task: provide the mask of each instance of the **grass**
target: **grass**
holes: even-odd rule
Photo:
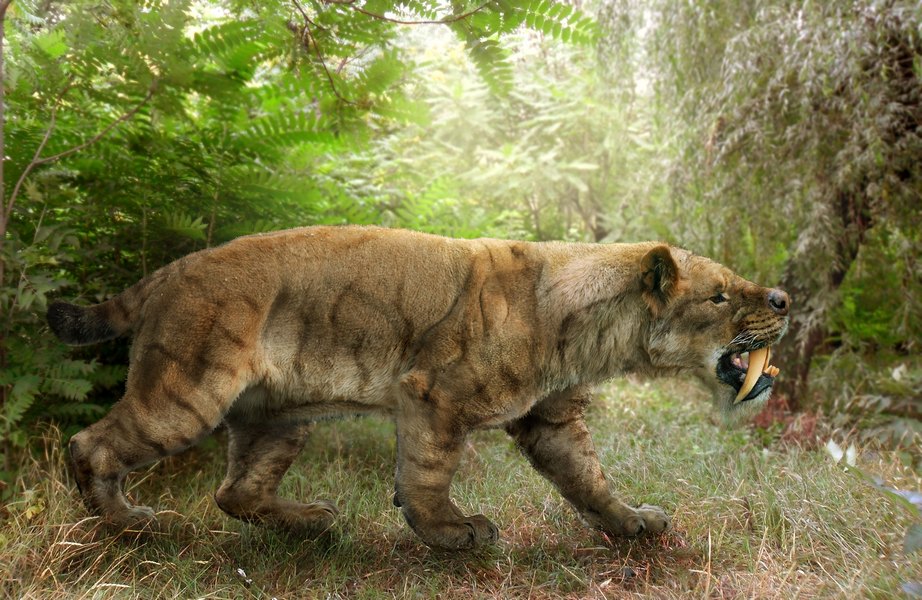
[[[922,562],[902,554],[902,536],[912,521],[910,514],[854,474],[833,463],[823,450],[787,444],[745,429],[721,429],[700,393],[675,382],[649,385],[620,382],[602,390],[588,416],[603,463],[616,490],[630,502],[660,504],[674,515],[674,529],[667,534],[635,540],[611,539],[583,527],[555,490],[532,470],[501,431],[474,434],[452,491],[457,503],[468,511],[486,513],[501,528],[501,543],[476,552],[454,554],[431,551],[418,541],[391,503],[395,449],[392,423],[372,418],[320,424],[283,484],[283,495],[306,499],[329,498],[343,510],[336,528],[321,540],[305,541],[226,518],[211,498],[224,473],[222,437],[136,474],[130,480],[130,495],[157,508],[164,525],[159,533],[108,535],[80,504],[58,441],[48,442],[45,454],[22,465],[20,494],[5,509],[0,531],[0,596],[16,598],[201,597],[214,598],[368,598],[412,597],[473,598],[597,598],[756,598],[899,597],[902,583],[922,580]],[[893,454],[861,451],[858,465],[902,489],[920,489],[922,481]]]

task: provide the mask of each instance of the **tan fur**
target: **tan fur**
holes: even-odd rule
[[[750,345],[773,343],[783,333],[788,318],[767,305],[768,290],[745,281],[721,265],[662,244],[578,244],[456,239],[370,227],[317,227],[246,237],[175,261],[107,303],[84,309],[62,304],[51,306],[48,319],[57,333],[73,344],[134,332],[126,394],[104,419],[73,437],[70,448],[77,480],[89,509],[122,526],[152,517],[150,509],[128,505],[121,488],[128,471],[193,445],[224,421],[230,430],[229,473],[215,497],[220,507],[236,517],[314,532],[328,528],[337,510],[327,502],[301,504],[276,498],[278,483],[304,443],[307,422],[345,413],[385,412],[397,421],[398,448],[395,501],[414,530],[432,547],[469,548],[497,539],[497,528],[481,515],[468,517],[449,500],[449,489],[467,433],[481,427],[505,427],[538,470],[552,481],[589,524],[618,535],[664,530],[670,522],[661,508],[646,506],[632,509],[610,493],[582,416],[590,385],[621,374],[663,375],[694,374],[713,390],[720,404],[729,407],[735,391],[715,378],[716,359],[742,334],[752,333]],[[708,299],[724,291],[731,300],[717,306]]]

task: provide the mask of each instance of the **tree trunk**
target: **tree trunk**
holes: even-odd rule
[[[9,216],[6,206],[6,189],[4,183],[5,136],[5,95],[4,48],[5,18],[11,0],[0,0],[0,286],[5,285],[5,261],[3,252]],[[7,362],[6,341],[1,330],[0,332],[0,369],[5,368]],[[0,406],[6,403],[8,390],[7,386],[0,386]],[[3,467],[8,470],[8,464]]]
[[[5,19],[8,8],[12,0],[0,0],[0,285],[4,285],[5,269],[5,263],[2,251],[5,240],[9,216],[6,206],[6,190],[4,182],[5,136],[5,88],[4,53]],[[0,340],[0,353],[2,353],[3,340]]]
[[[791,410],[797,410],[808,404],[809,376],[812,361],[816,354],[825,350],[829,332],[825,324],[828,320],[827,315],[811,319],[811,312],[797,314],[799,300],[808,298],[812,294],[836,294],[856,259],[873,222],[868,201],[853,194],[840,192],[836,201],[835,213],[841,224],[841,234],[836,246],[837,254],[826,275],[824,284],[820,290],[809,290],[795,274],[807,270],[790,263],[782,280],[782,287],[791,295],[793,315],[788,333],[777,347],[779,363],[783,365],[786,376],[779,380],[776,388],[777,392],[786,396]],[[804,259],[810,267],[816,268],[813,256],[807,253]]]

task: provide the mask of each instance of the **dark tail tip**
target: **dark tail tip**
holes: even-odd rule
[[[87,344],[115,337],[116,334],[108,323],[100,319],[90,308],[86,308],[59,301],[55,301],[48,307],[47,320],[54,334],[62,341],[71,345]]]
[[[48,307],[47,316],[47,320],[52,330],[57,337],[64,342],[70,344],[77,344],[81,342],[83,336],[81,334],[84,309],[75,305],[59,301],[55,301]]]

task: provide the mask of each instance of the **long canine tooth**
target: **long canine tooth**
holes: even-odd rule
[[[744,398],[748,395],[755,385],[764,369],[768,359],[769,347],[756,350],[750,351],[749,356],[749,363],[746,375],[743,383],[735,399],[734,404],[738,404]]]

